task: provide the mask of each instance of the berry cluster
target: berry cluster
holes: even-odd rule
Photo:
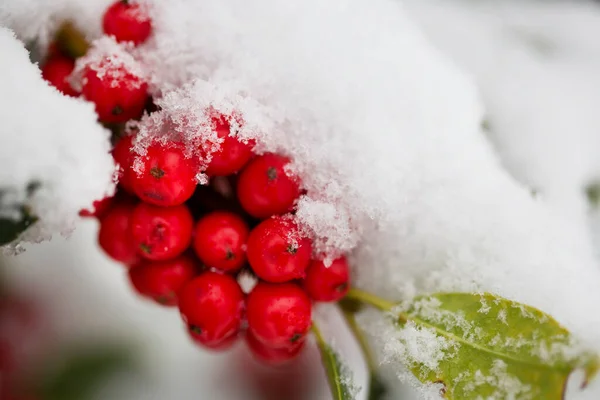
[[[312,322],[312,301],[337,301],[345,295],[349,287],[349,269],[345,257],[337,258],[330,266],[313,256],[312,240],[298,225],[294,214],[295,204],[302,193],[300,178],[289,171],[290,159],[276,153],[254,154],[255,141],[245,141],[237,137],[238,117],[210,111],[212,130],[222,143],[211,151],[206,165],[187,153],[185,144],[173,140],[155,139],[138,155],[136,132],[132,129],[116,140],[112,154],[118,169],[118,190],[116,196],[95,202],[91,210],[84,210],[80,215],[97,217],[100,221],[99,244],[110,257],[128,266],[129,280],[139,294],[164,306],[178,307],[192,339],[206,348],[218,350],[228,348],[242,335],[255,357],[269,363],[280,363],[291,359],[301,351]],[[108,57],[82,68],[81,95],[94,104],[100,121],[104,123],[123,123],[140,118],[149,102],[148,83],[139,75]],[[107,10],[104,19],[104,31],[118,42],[125,41],[140,45],[152,34],[151,21],[136,2],[118,1]],[[77,95],[67,83],[75,63],[61,55],[52,54],[42,68],[47,79],[66,94]],[[205,173],[211,181],[206,185],[198,185],[198,173]],[[250,276],[254,287],[241,287]]]

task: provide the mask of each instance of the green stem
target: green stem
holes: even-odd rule
[[[339,374],[339,370],[335,367],[338,363],[334,353],[326,342],[320,330],[314,320],[311,328],[315,336],[321,355],[324,367],[327,373],[330,388],[333,399],[343,399],[343,390],[341,386],[341,377]]]
[[[359,327],[354,313],[344,310],[343,314],[361,349],[364,355],[369,369],[372,373],[376,370],[377,366],[374,358],[370,349],[366,338],[361,328]]]
[[[361,290],[356,288],[351,288],[346,296],[347,298],[361,302],[372,306],[381,310],[381,311],[388,312],[392,310],[397,305],[394,303],[389,301],[367,292]]]

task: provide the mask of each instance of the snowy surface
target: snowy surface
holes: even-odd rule
[[[82,101],[64,96],[44,81],[37,66],[30,63],[27,51],[10,30],[0,27],[0,47],[2,54],[0,61],[0,118],[2,122],[0,154],[2,165],[0,172],[0,185],[6,194],[1,201],[10,208],[11,204],[27,204],[40,221],[24,234],[23,240],[36,241],[49,238],[53,233],[70,233],[79,210],[90,206],[94,200],[102,198],[112,190],[113,162],[110,154],[109,132],[97,123],[93,106]],[[40,184],[31,199],[27,199],[27,186],[36,182]],[[3,215],[2,217],[14,218],[19,216]]]
[[[493,3],[413,1],[406,7],[392,0],[307,0],[300,2],[223,0],[218,2],[177,0],[155,3],[153,12],[157,35],[137,55],[149,66],[154,94],[163,95],[163,103],[188,139],[204,134],[203,113],[209,103],[221,111],[236,110],[245,118],[241,134],[259,138],[259,148],[290,154],[309,194],[299,202],[298,217],[318,238],[318,249],[331,253],[352,250],[356,285],[392,299],[404,299],[420,293],[450,290],[485,290],[535,306],[549,313],[596,349],[600,349],[600,290],[600,274],[586,222],[582,187],[597,176],[599,164],[594,155],[598,140],[596,72],[600,49],[595,42],[600,11],[590,5]],[[24,12],[27,6],[42,2],[45,8],[73,15],[75,0],[57,2],[5,0],[0,7],[0,18],[27,38],[47,29],[48,19],[42,14]],[[95,4],[81,13],[81,21],[93,21],[91,14]],[[366,325],[376,336],[385,331],[375,323]],[[481,127],[485,118],[489,121],[491,142]],[[89,22],[89,36],[94,37],[98,22]],[[10,6],[17,10],[16,18],[6,18]],[[179,103],[191,118],[176,113]],[[535,199],[529,191],[532,187],[542,193]],[[384,346],[394,340],[391,335],[383,336]],[[588,393],[597,393],[598,384]],[[148,134],[167,134],[159,130]]]

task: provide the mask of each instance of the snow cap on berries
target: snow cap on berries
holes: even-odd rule
[[[77,60],[75,69],[72,75],[71,84],[77,90],[81,90],[85,71],[89,69],[95,71],[100,79],[110,77],[113,86],[120,84],[123,80],[125,74],[132,75],[140,79],[131,80],[127,80],[128,84],[134,85],[137,89],[147,80],[148,76],[142,66],[130,53],[134,46],[129,43],[117,43],[113,37],[108,36],[104,36],[99,39],[93,41],[89,50],[86,55]]]

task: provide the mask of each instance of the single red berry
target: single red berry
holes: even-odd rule
[[[249,229],[244,220],[234,213],[223,211],[215,211],[206,215],[199,220],[194,231],[193,247],[200,260],[208,267],[218,269],[225,272],[234,272],[240,269],[246,261],[246,244],[249,233]]]
[[[248,323],[248,330],[261,342],[270,348],[289,348],[290,345],[303,340],[311,327],[311,302],[308,296],[298,285],[291,283],[275,284],[259,282],[248,296],[246,304],[246,311]]]
[[[312,250],[312,242],[301,234],[296,224],[290,216],[276,216],[262,222],[251,231],[248,239],[247,250],[247,258],[255,274],[265,281],[277,283],[303,278],[310,261]]]
[[[129,277],[132,284],[138,293],[145,297],[153,300],[160,304],[167,306],[176,306],[178,302],[178,295],[184,285],[192,279],[198,271],[198,267],[197,262],[192,258],[184,255],[173,259],[157,262],[145,262],[134,267],[129,270]]]
[[[82,82],[82,93],[85,98],[95,104],[97,114],[101,121],[115,123],[125,122],[131,119],[135,119],[141,116],[147,99],[148,84],[139,76],[129,71],[121,64],[114,64],[110,58],[106,58],[96,66],[89,65],[85,67]]]
[[[240,329],[244,307],[244,296],[237,282],[231,276],[214,272],[205,272],[187,283],[179,295],[179,309],[183,319],[195,341],[209,347],[219,346],[232,336],[236,336]]]
[[[132,265],[138,262],[139,258],[136,251],[136,246],[130,231],[132,220],[132,216],[135,205],[132,201],[123,201],[115,204],[106,212],[101,220],[98,236],[99,243],[102,248],[110,257],[127,265]]]
[[[173,258],[183,253],[191,243],[193,227],[193,219],[191,213],[185,205],[170,207],[159,207],[145,203],[141,203],[134,208],[131,223],[131,230],[134,244],[137,249],[139,254],[146,259],[157,261]]]
[[[249,163],[241,173],[238,182],[237,191],[239,200],[243,208],[252,216],[263,219],[273,215],[286,213],[291,210],[300,193],[299,183],[296,178],[288,175],[285,170],[290,161],[287,157],[269,153],[258,157]]]
[[[112,196],[108,196],[100,200],[97,200],[92,203],[92,207],[89,209],[84,209],[79,212],[80,217],[91,217],[102,218],[104,214],[108,211],[114,199]]]
[[[150,35],[152,30],[151,21],[147,8],[142,4],[126,0],[119,0],[112,4],[107,10],[103,19],[103,29],[106,34],[114,36],[118,42],[133,42],[136,46],[146,41]]]
[[[285,347],[277,348],[269,347],[255,337],[250,330],[245,334],[246,344],[256,359],[267,364],[274,365],[280,365],[290,361],[300,354],[300,351],[303,349],[306,342],[305,340],[300,340]]]
[[[147,154],[140,158],[143,164],[141,172],[131,174],[135,192],[143,201],[160,206],[175,206],[183,203],[191,197],[196,187],[196,175],[197,169],[195,163],[190,159],[185,157],[183,146],[178,144],[163,145],[159,143],[153,143],[147,149]]]
[[[340,257],[332,262],[328,268],[323,261],[315,260],[311,261],[306,271],[306,276],[304,280],[304,287],[309,296],[315,301],[324,302],[332,302],[337,301],[346,295],[349,289],[349,267],[345,257]]]
[[[73,60],[67,57],[60,55],[54,55],[46,60],[41,66],[42,76],[44,79],[61,92],[66,95],[74,97],[78,95],[77,91],[73,89],[68,80],[75,67],[75,64]]]
[[[255,144],[254,141],[243,142],[234,136],[230,136],[231,127],[229,122],[223,117],[215,117],[213,123],[218,137],[223,139],[219,149],[211,154],[212,158],[205,172],[210,176],[225,176],[233,174],[237,172],[246,165],[252,156],[252,150]]]
[[[133,148],[133,142],[134,136],[130,135],[122,138],[117,142],[112,151],[113,158],[118,167],[118,181],[120,186],[128,193],[132,194],[134,193],[133,182],[133,176],[135,173],[133,170],[133,163],[136,155],[132,152]]]

